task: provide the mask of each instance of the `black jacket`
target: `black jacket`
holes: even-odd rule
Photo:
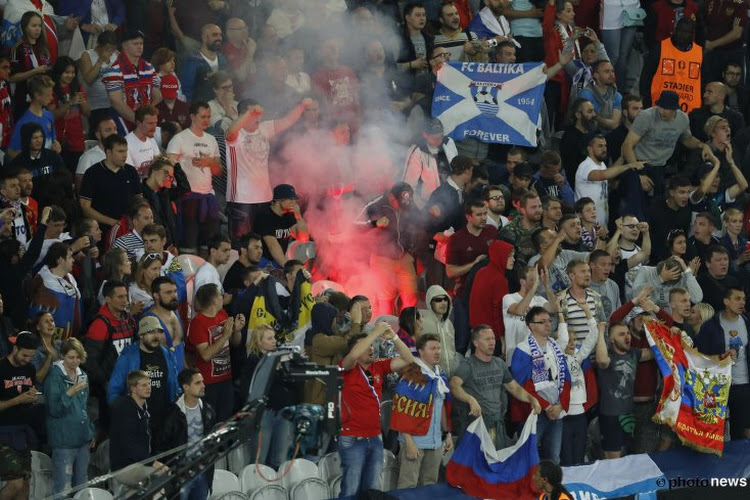
[[[180,165],[176,163],[174,170],[175,186],[168,189],[162,189],[156,192],[151,189],[144,180],[142,190],[143,197],[152,205],[154,217],[154,223],[160,224],[164,226],[167,234],[167,241],[168,245],[177,245],[177,228],[176,215],[172,207],[172,203],[176,201],[183,195],[190,192],[190,186],[186,176]]]
[[[155,439],[155,453],[157,454],[187,444],[188,438],[188,428],[187,419],[184,407],[184,394],[167,408],[162,423],[160,430]],[[201,401],[200,404],[203,427],[203,437],[209,434],[216,423],[216,415],[212,407],[206,401]],[[212,483],[214,466],[212,466],[206,471],[210,489]]]
[[[23,284],[29,277],[33,266],[41,252],[47,226],[39,223],[36,232],[31,240],[27,250],[20,260],[14,261],[12,253],[17,253],[17,245],[19,245],[16,240],[10,240],[0,243],[0,289],[4,302],[4,314],[10,318],[16,328],[25,329],[28,316],[28,303]]]
[[[111,419],[110,428],[110,467],[113,472],[129,465],[145,460],[154,455],[152,452],[147,402],[143,408],[139,408],[134,400],[129,396],[122,396],[113,403],[110,410]]]

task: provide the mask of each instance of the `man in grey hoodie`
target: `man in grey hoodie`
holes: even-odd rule
[[[701,261],[695,257],[688,266],[681,257],[673,256],[658,263],[656,267],[644,266],[639,270],[633,284],[633,290],[635,294],[648,284],[654,287],[650,297],[656,305],[666,310],[669,306],[669,294],[671,289],[677,287],[686,289],[695,303],[701,302],[703,298],[703,291],[695,276]]]
[[[452,307],[451,298],[442,286],[433,285],[428,288],[426,295],[427,310],[421,311],[422,317],[422,334],[434,334],[438,336],[441,346],[440,364],[449,379],[458,367],[459,359],[456,351],[454,326],[449,318]]]

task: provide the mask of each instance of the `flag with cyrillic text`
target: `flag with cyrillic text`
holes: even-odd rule
[[[540,112],[547,78],[542,63],[508,64],[468,62],[451,62],[443,65],[438,71],[432,106],[432,116],[441,120],[446,135],[456,140],[473,138],[482,142],[519,145],[533,147],[537,146],[537,132],[540,122]]]
[[[662,323],[655,321],[648,321],[644,326],[648,340],[663,378],[664,386],[653,420],[671,427],[683,444],[696,450],[721,456],[724,448],[724,435],[731,376],[731,358],[720,359],[716,356],[707,356],[693,348],[688,337],[672,330]]]

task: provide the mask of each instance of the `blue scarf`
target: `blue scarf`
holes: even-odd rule
[[[549,369],[545,368],[545,363],[544,354],[538,344],[533,335],[529,334],[527,340],[530,348],[530,352],[532,360],[532,372],[531,379],[534,384],[547,381],[551,381],[551,374]],[[565,378],[565,362],[563,353],[552,339],[548,339],[548,343],[552,348],[554,352],[557,364],[558,372],[557,382],[558,398],[562,393],[564,388]]]

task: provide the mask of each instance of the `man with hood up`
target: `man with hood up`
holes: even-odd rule
[[[432,285],[427,289],[426,296],[427,310],[421,311],[422,319],[422,334],[435,334],[439,338],[441,346],[440,365],[449,380],[458,367],[460,360],[457,355],[455,345],[455,335],[454,326],[450,319],[452,304],[450,297],[443,287],[436,285]]]
[[[339,310],[331,304],[322,302],[314,305],[311,314],[311,327],[305,334],[305,347],[312,362],[321,365],[336,365],[344,355],[348,342],[348,336],[339,331],[337,319],[339,315]],[[305,403],[326,405],[325,391],[325,384],[318,380],[310,380],[305,383]]]
[[[505,330],[503,321],[502,306],[503,297],[509,293],[509,287],[506,272],[514,267],[514,248],[512,244],[501,240],[496,240],[489,245],[489,264],[477,272],[471,291],[469,299],[469,310],[470,326],[474,328],[485,323],[491,326],[496,338],[496,355],[505,352],[504,343],[504,334]]]

